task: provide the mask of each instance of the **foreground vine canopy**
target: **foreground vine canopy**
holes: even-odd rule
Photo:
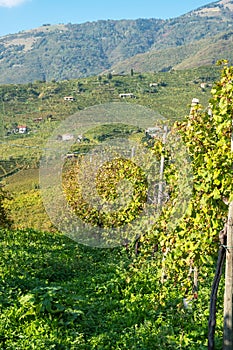
[[[166,265],[169,271],[169,266],[175,266],[176,271],[179,271],[178,279],[182,280],[187,279],[188,270],[184,270],[184,267],[195,266],[201,269],[205,264],[209,264],[215,256],[219,246],[219,232],[222,230],[227,219],[229,202],[233,200],[233,186],[232,177],[233,173],[232,164],[233,158],[231,150],[232,117],[233,95],[233,67],[229,67],[224,60],[224,65],[221,78],[212,88],[212,97],[209,102],[209,106],[204,108],[199,103],[191,110],[190,114],[185,121],[175,123],[174,128],[181,136],[187,148],[192,162],[193,176],[193,193],[185,215],[171,236],[166,229],[166,225],[169,220],[169,210],[164,211],[160,224],[154,239],[161,242],[162,247],[165,247],[169,252],[166,257]]]
[[[144,107],[127,103],[109,103],[88,108],[69,117],[57,128],[47,142],[46,151],[40,165],[40,182],[44,205],[49,216],[54,225],[62,232],[78,242],[88,245],[102,247],[117,246],[136,239],[140,235],[149,232],[157,222],[162,209],[172,198],[173,204],[173,209],[170,214],[170,229],[173,229],[186,210],[192,191],[192,172],[185,147],[177,133],[169,132],[166,138],[166,144],[162,152],[161,148],[164,126],[168,121],[157,113]],[[119,127],[123,125],[132,132],[119,134],[115,137],[107,137],[101,142],[94,141],[89,146],[89,151],[79,155],[72,153],[77,143],[89,133],[94,133],[97,128]],[[163,152],[167,164],[176,174],[176,183],[173,187],[161,178],[161,158]],[[145,130],[151,127],[156,127],[157,135],[154,147],[150,148],[145,142]],[[163,181],[163,198],[160,207],[156,201],[161,187]],[[57,135],[68,135],[64,142]],[[176,197],[171,196],[171,191],[176,192]]]

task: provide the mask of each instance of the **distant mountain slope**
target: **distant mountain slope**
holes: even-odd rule
[[[163,21],[154,19],[148,20],[140,20],[104,21],[92,22],[92,23],[60,25],[56,26],[45,26],[32,30],[13,35],[9,35],[0,39],[0,82],[13,83],[21,83],[26,81],[60,79],[66,79],[97,74],[120,60],[134,56],[135,54],[147,51],[155,41],[158,35],[157,33]]]
[[[208,66],[216,63],[216,61],[223,58],[228,60],[233,64],[233,30],[210,38],[212,39],[207,38],[177,47],[170,47],[166,49],[156,50],[154,49],[146,53],[136,55],[129,59],[122,61],[111,67],[110,71],[116,73],[124,73],[129,72],[132,68],[138,72],[168,71],[171,69],[183,69],[201,66]]]
[[[232,38],[233,28],[233,0],[221,0],[199,8],[180,17],[167,20],[153,19],[122,20],[118,21],[113,20],[51,26],[47,24],[35,29],[5,36],[0,38],[0,83],[18,83],[31,82],[37,80],[62,80],[99,74],[106,71],[124,72],[133,69],[141,71],[152,70],[168,70],[172,67],[176,69],[211,64],[221,58],[227,58],[233,62]]]

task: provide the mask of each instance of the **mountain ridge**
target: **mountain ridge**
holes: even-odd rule
[[[100,20],[96,22],[87,22],[79,24],[61,24],[55,25],[45,24],[40,27],[0,37],[0,83],[23,83],[38,80],[44,81],[74,79],[82,77],[107,73],[129,73],[132,69],[138,71],[165,71],[171,69],[180,69],[213,64],[219,59],[226,58],[233,63],[233,39],[233,0],[221,0],[205,5],[176,18],[166,20],[153,18],[148,19],[124,20]]]

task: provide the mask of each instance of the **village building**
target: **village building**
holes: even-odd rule
[[[26,134],[28,130],[27,126],[25,125],[18,125],[17,128],[18,133],[21,134]]]
[[[160,126],[156,126],[154,127],[148,127],[145,131],[146,136],[150,138],[155,138],[161,136],[164,132],[163,128],[159,127]]]
[[[64,101],[73,101],[76,99],[72,96],[65,96],[64,99]]]
[[[64,158],[67,159],[73,159],[77,157],[78,156],[74,153],[67,153]]]
[[[193,98],[192,101],[191,105],[194,106],[198,104],[199,104],[199,99],[195,98]]]
[[[203,90],[204,89],[206,88],[207,84],[203,82],[200,84],[200,86]]]
[[[77,140],[77,142],[82,142],[83,140],[83,135],[78,135]]]
[[[123,98],[135,98],[135,95],[132,93],[122,93],[118,95],[120,96],[118,97]]]

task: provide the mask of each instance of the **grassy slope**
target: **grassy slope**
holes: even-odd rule
[[[206,350],[208,304],[209,300],[209,291],[212,275],[210,265],[207,273],[204,266],[199,277],[200,288],[199,297],[192,305],[192,309],[184,310],[182,304],[182,296],[171,279],[161,286],[159,267],[156,261],[160,261],[161,253],[157,252],[154,259],[142,260],[126,253],[125,248],[100,249],[81,246],[63,235],[38,232],[30,230],[12,232],[0,230],[0,274],[2,282],[0,288],[1,313],[0,318],[0,349],[39,350],[65,349],[70,350],[83,349],[87,350],[98,349],[139,350],[172,349]],[[217,324],[216,350],[221,349],[221,316]]]

